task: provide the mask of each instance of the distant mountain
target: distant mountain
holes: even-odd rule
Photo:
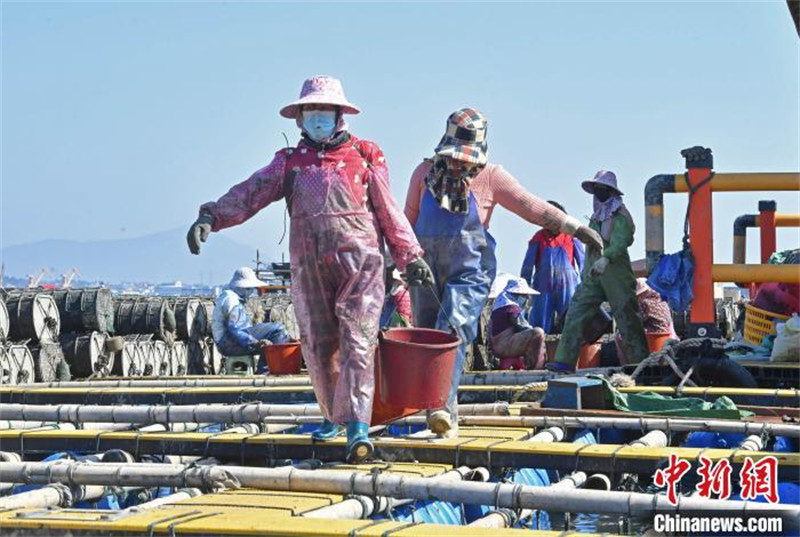
[[[254,248],[237,243],[221,235],[214,235],[208,243],[203,245],[203,253],[199,256],[190,255],[186,243],[186,229],[175,229],[150,235],[128,239],[96,241],[76,241],[51,239],[7,247],[0,250],[0,259],[4,263],[7,276],[23,277],[27,274],[37,274],[42,267],[48,267],[54,277],[67,272],[73,267],[78,267],[81,280],[97,280],[107,282],[147,282],[156,283],[180,280],[186,283],[226,283],[235,269],[243,265],[251,266],[256,253]],[[261,260],[268,261],[281,259],[276,247],[274,252],[261,249]]]

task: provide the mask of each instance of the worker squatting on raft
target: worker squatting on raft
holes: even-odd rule
[[[668,334],[670,339],[680,340],[675,330],[671,310],[667,302],[663,300],[660,294],[649,286],[646,278],[636,278],[636,296],[643,327],[645,334]],[[622,338],[617,331],[615,338],[620,363],[624,365],[629,363],[621,344]]]
[[[491,327],[491,343],[493,352],[500,360],[500,369],[543,369],[546,357],[545,346],[545,334],[541,327],[532,327],[525,318],[528,302],[531,298],[539,294],[522,279],[514,278],[509,280],[505,287],[496,298],[493,305],[490,321]]]
[[[259,354],[260,358],[256,372],[260,373],[265,371],[266,365],[260,351],[262,347],[274,343],[285,343],[291,339],[283,324],[269,322],[253,324],[251,315],[246,311],[245,304],[248,299],[258,295],[259,288],[269,285],[258,279],[253,269],[245,266],[236,270],[230,282],[217,299],[212,317],[212,333],[215,344],[224,356],[235,356]]]
[[[533,326],[541,327],[547,335],[561,333],[566,312],[573,295],[580,282],[580,275],[583,269],[585,253],[583,244],[575,237],[562,233],[556,233],[547,229],[541,229],[531,239],[519,274],[539,293],[533,297],[529,318],[529,323]],[[566,212],[563,206],[553,201],[548,201],[562,211]]]
[[[299,99],[280,109],[281,116],[295,120],[303,135],[296,147],[279,150],[271,163],[215,201],[201,206],[198,218],[188,233],[189,249],[195,254],[210,231],[216,232],[242,223],[273,202],[285,197],[290,216],[291,292],[300,331],[303,354],[315,392],[325,418],[321,427],[312,433],[314,439],[322,441],[337,437],[346,427],[348,460],[361,460],[371,455],[373,447],[368,437],[374,391],[374,357],[384,296],[384,239],[398,268],[405,269],[411,285],[431,282],[430,270],[422,259],[423,252],[409,224],[392,197],[388,183],[388,170],[382,150],[375,143],[350,135],[343,115],[361,112],[346,99],[339,79],[320,75],[305,81]]]
[[[496,273],[495,242],[487,230],[494,206],[499,204],[528,221],[553,231],[574,235],[602,250],[602,240],[596,232],[526,191],[502,166],[488,163],[487,122],[484,114],[466,107],[449,115],[445,133],[435,150],[433,158],[423,161],[412,174],[406,201],[405,212],[425,253],[425,258],[434,273],[435,287],[416,287],[411,289],[414,326],[456,332],[461,341],[453,374],[451,391],[445,409],[429,412],[427,421],[431,431],[441,436],[457,435],[457,393],[467,348],[476,337],[478,320]]]
[[[635,227],[633,220],[621,198],[623,194],[618,188],[615,173],[603,170],[598,172],[593,179],[582,182],[582,188],[593,196],[594,211],[589,226],[601,234],[604,244],[602,252],[592,245],[587,244],[587,261],[582,280],[574,295],[566,316],[565,325],[554,361],[546,364],[547,369],[558,372],[573,372],[579,355],[582,339],[583,328],[596,314],[599,307],[605,301],[609,302],[622,338],[622,348],[631,363],[638,363],[649,354],[635,293],[636,284],[627,248],[633,243]]]

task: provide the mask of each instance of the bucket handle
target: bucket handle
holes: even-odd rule
[[[436,291],[435,285],[433,283],[429,283],[426,287],[430,290],[431,294],[433,295],[439,307],[439,311],[443,313],[449,326],[455,335],[460,336],[450,316],[444,309]],[[391,304],[391,310],[388,319],[390,321],[395,312],[397,308],[396,304],[392,299]],[[389,330],[389,326],[385,326],[380,328],[383,331]]]

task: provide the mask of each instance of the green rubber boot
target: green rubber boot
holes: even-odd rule
[[[316,441],[328,441],[332,440],[344,432],[344,428],[339,424],[333,423],[325,419],[324,419],[321,425],[311,433],[312,439]]]
[[[361,462],[371,457],[374,451],[374,447],[368,436],[369,427],[367,423],[359,422],[348,422],[346,426],[347,434],[347,463],[354,463]]]

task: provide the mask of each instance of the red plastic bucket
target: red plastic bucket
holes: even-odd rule
[[[379,339],[380,351],[377,356],[380,361],[378,384],[381,401],[389,406],[421,409],[436,409],[445,405],[450,391],[454,365],[458,347],[461,341],[458,337],[438,330],[417,328],[393,328],[381,333]]]
[[[276,344],[269,345],[262,348],[262,354],[266,361],[270,375],[295,375],[300,373],[302,360],[301,344],[298,342],[290,342],[292,343]]]
[[[376,378],[371,421],[371,426],[384,425],[393,421],[419,413],[422,409],[400,406],[395,406],[385,403],[381,391],[381,366],[380,351],[379,347],[376,351],[374,369]]]
[[[671,334],[668,332],[646,332],[646,338],[648,343],[649,351],[652,353],[661,351],[663,347],[667,340],[671,339]]]

